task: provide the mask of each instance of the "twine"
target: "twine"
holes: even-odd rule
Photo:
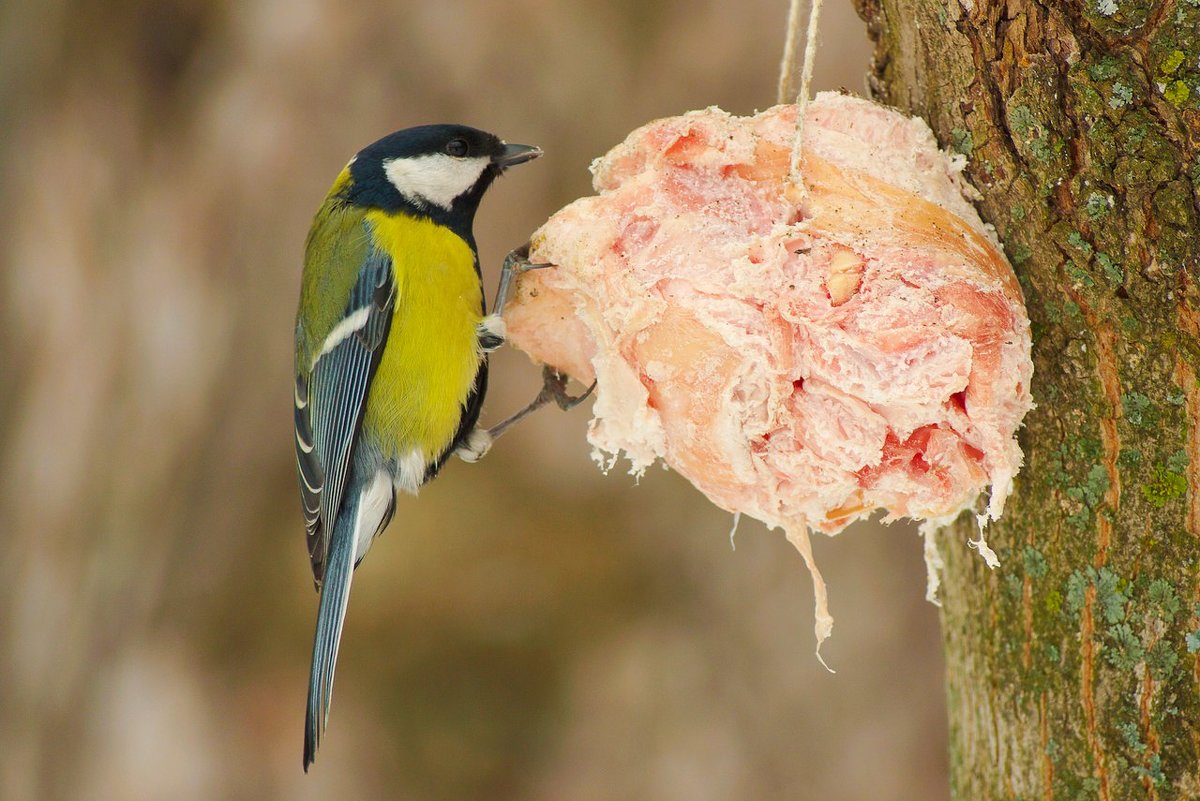
[[[819,18],[823,0],[811,0],[807,25],[799,92],[794,92],[794,81],[797,46],[800,36],[800,0],[790,0],[787,28],[783,57],[781,61],[777,97],[778,103],[786,103],[794,97],[797,108],[796,127],[790,161],[789,174],[793,183],[801,184],[801,177],[799,168],[803,153],[803,134],[816,51],[816,39],[819,26]]]

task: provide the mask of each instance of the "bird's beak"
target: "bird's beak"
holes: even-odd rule
[[[503,169],[530,161],[542,155],[543,151],[537,146],[518,144],[506,144],[503,153],[493,157],[493,163]]]

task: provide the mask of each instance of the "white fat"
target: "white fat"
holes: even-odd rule
[[[348,337],[365,326],[368,322],[370,311],[368,306],[355,311],[340,321],[332,330],[323,342],[321,349],[312,361],[314,367],[318,360],[335,348]]]
[[[986,542],[984,535],[984,529],[987,519],[987,515],[978,515],[976,518],[979,529],[979,537],[975,540],[968,539],[968,546],[977,551],[984,560],[988,567],[993,570],[999,567],[1001,563],[998,557]]]
[[[394,481],[394,488],[414,495],[424,480],[427,466],[423,452],[418,448],[414,448],[401,456],[398,461],[397,470]]]
[[[489,159],[483,157],[469,158],[458,158],[438,153],[405,158],[398,158],[384,161],[384,171],[389,180],[408,201],[424,205],[434,205],[449,211],[454,200],[474,186],[489,163]]]
[[[820,572],[815,563],[807,523],[787,525],[784,530],[787,539],[800,553],[809,571],[813,584],[815,609],[814,613],[815,619],[814,630],[817,642],[816,657],[830,674],[836,672],[825,662],[820,653],[820,648],[823,642],[831,636],[834,620],[828,610],[828,601],[826,585]]]
[[[935,539],[936,535],[957,516],[948,516],[939,518],[924,520],[919,527],[919,532],[924,542],[923,552],[926,569],[926,594],[925,599],[929,602],[940,607],[941,603],[938,597],[938,591],[940,587],[940,572],[945,566]]]
[[[394,492],[389,473],[385,470],[380,470],[375,475],[371,483],[362,491],[355,521],[355,563],[361,560],[367,553],[394,498]]]

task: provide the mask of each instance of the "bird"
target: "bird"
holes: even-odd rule
[[[500,174],[543,154],[537,146],[507,143],[492,133],[462,125],[438,124],[398,130],[361,149],[339,173],[313,221],[306,243],[295,332],[295,451],[308,550],[319,599],[307,701],[303,761],[305,773],[312,764],[327,725],[336,663],[353,573],[394,513],[397,492],[413,493],[436,476],[452,454],[473,462],[487,451],[495,435],[478,424],[488,380],[488,354],[504,344],[504,323],[498,313],[487,314],[473,223],[481,199]],[[538,267],[511,256],[505,263],[505,287],[513,271]]]

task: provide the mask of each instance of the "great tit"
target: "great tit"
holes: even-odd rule
[[[504,343],[504,327],[499,315],[487,315],[472,224],[483,194],[504,170],[542,155],[537,147],[506,143],[491,133],[460,125],[431,125],[397,131],[360,150],[338,176],[314,220],[307,240],[296,332],[294,425],[297,466],[311,565],[320,596],[308,693],[303,762],[306,771],[313,761],[328,718],[336,659],[354,569],[392,517],[397,490],[413,493],[437,474],[451,454],[473,461],[489,447],[492,437],[477,425],[487,386],[487,354]]]

